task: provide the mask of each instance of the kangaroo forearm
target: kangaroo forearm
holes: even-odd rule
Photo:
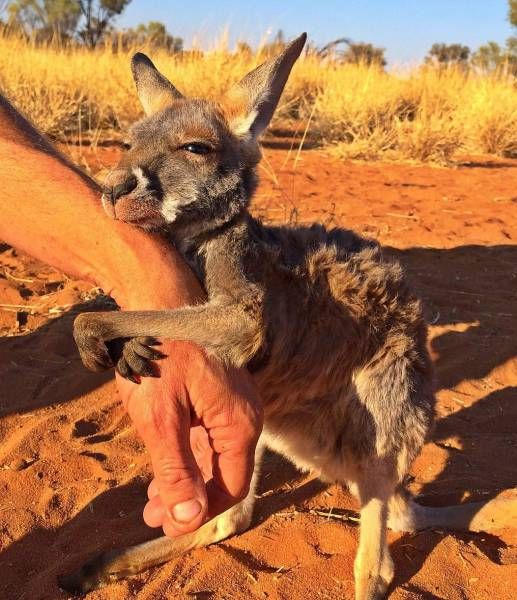
[[[260,346],[261,341],[258,328],[254,323],[238,306],[223,307],[206,305],[182,308],[170,311],[132,311],[97,313],[85,313],[78,316],[75,322],[75,338],[80,348],[84,339],[93,338],[107,342],[117,338],[152,337],[191,342],[203,347],[207,351],[237,366],[245,364],[256,352]]]
[[[109,220],[101,206],[97,184],[65,159],[41,134],[0,95],[0,163],[2,167],[2,193],[0,197],[0,238],[15,247],[73,276],[92,281],[114,296],[121,305],[136,308],[170,308],[194,302],[203,296],[199,284],[174,250],[159,239],[122,222]]]
[[[199,340],[208,340],[227,336],[229,329],[236,326],[227,323],[230,313],[233,317],[236,310],[206,305],[173,310],[155,311],[131,311],[87,313],[78,316],[75,323],[76,329],[105,341],[123,337],[137,337],[148,336],[169,339],[195,341],[191,338]]]

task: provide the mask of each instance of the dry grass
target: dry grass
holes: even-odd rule
[[[376,159],[382,157],[444,162],[450,159],[456,151],[505,155],[517,155],[517,89],[514,80],[502,75],[466,74],[454,69],[443,71],[422,67],[403,74],[388,73],[363,65],[345,65],[308,56],[297,64],[283,98],[280,114],[284,119],[306,122],[311,117],[311,130],[324,144],[332,144],[341,155],[354,158]],[[0,37],[0,88],[47,133],[56,137],[87,137],[94,141],[100,137],[118,136],[141,115],[129,68],[130,52],[99,49],[94,52],[79,48],[37,47],[20,39]],[[171,56],[159,51],[150,52],[156,64],[182,90],[191,95],[215,98],[246,72],[258,64],[263,57],[230,53],[222,47],[208,53]]]
[[[517,149],[517,90],[514,79],[500,75],[481,75],[453,69],[439,71],[434,68],[422,67],[405,74],[391,74],[363,66],[345,66],[329,68],[326,81],[316,99],[315,121],[327,142],[338,142],[338,150],[342,155],[357,158],[373,159],[386,156],[424,161],[446,162],[458,150],[471,153],[514,154]]]

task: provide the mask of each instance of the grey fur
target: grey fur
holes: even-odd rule
[[[135,125],[132,130],[132,147],[106,182],[105,204],[110,214],[139,226],[162,231],[183,254],[207,290],[207,304],[173,311],[81,314],[75,322],[75,337],[85,365],[93,369],[108,368],[113,363],[105,343],[120,338],[141,338],[126,344],[117,366],[126,377],[134,373],[149,374],[142,359],[142,335],[193,341],[226,363],[250,368],[259,388],[264,407],[265,425],[261,443],[284,455],[302,469],[315,469],[324,479],[349,484],[361,503],[361,533],[355,568],[357,600],[372,600],[384,597],[394,573],[385,534],[386,525],[406,531],[431,525],[485,527],[486,520],[474,521],[479,505],[469,515],[461,509],[454,514],[416,506],[402,489],[403,480],[428,435],[435,413],[431,363],[426,347],[426,328],[420,303],[407,286],[400,265],[384,258],[379,245],[345,229],[326,230],[322,227],[266,227],[247,212],[256,181],[255,169],[260,157],[256,128],[267,125],[291,68],[304,43],[300,37],[281,55],[242,80],[220,103],[172,98],[169,105]],[[218,541],[250,526],[254,484],[246,500],[197,531],[176,540],[163,539],[105,556],[63,582],[68,588],[84,590],[172,558],[189,549]],[[136,190],[116,202],[112,190],[134,171],[141,176]],[[192,154],[185,145],[199,141],[212,149],[205,155]],[[152,97],[153,89],[139,87],[139,93]]]

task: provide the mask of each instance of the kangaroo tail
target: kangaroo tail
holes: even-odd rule
[[[439,507],[424,506],[418,503],[406,492],[401,491],[396,493],[390,502],[389,509],[388,527],[396,531],[416,531],[434,528],[459,531],[488,532],[504,528],[517,528],[517,488],[509,495],[505,492],[486,502],[470,502],[458,505]]]

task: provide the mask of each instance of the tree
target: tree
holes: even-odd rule
[[[509,55],[517,59],[517,37],[513,36],[506,40],[506,49]]]
[[[163,23],[155,21],[151,21],[145,26],[140,26],[145,34],[151,45],[157,45],[166,49],[172,52],[181,52],[183,48],[183,39],[180,37],[176,37],[170,34]]]
[[[71,38],[76,28],[81,15],[80,9],[76,0],[17,0],[8,4],[8,22],[11,27],[22,31],[25,35],[33,37],[40,41],[47,41],[53,38],[61,40]]]
[[[440,66],[454,65],[467,66],[470,55],[470,48],[458,43],[453,44],[434,43],[424,61],[429,64],[436,64]]]
[[[508,19],[511,24],[515,27],[517,27],[517,0],[509,0],[509,4]]]
[[[492,71],[500,67],[503,61],[503,55],[504,51],[498,43],[490,41],[486,44],[481,46],[473,53],[471,61],[473,65],[487,71]]]
[[[121,15],[131,0],[77,0],[84,19],[84,24],[78,33],[80,38],[90,47],[95,47],[105,34],[116,18]]]
[[[491,41],[486,44],[479,47],[472,57],[472,64],[476,67],[488,72],[492,72],[496,70],[503,70],[513,75],[517,76],[517,37],[511,37],[506,40],[506,44],[503,48],[495,42]]]
[[[349,42],[347,48],[342,54],[343,61],[348,63],[372,65],[382,67],[386,66],[386,61],[384,56],[385,48],[377,47],[370,43],[358,42],[357,43]]]
[[[117,16],[119,16],[131,0],[15,0],[7,3],[8,23],[11,29],[15,29],[40,41],[46,41],[53,38],[64,39],[69,39],[76,36],[89,46],[94,47],[108,30]]]
[[[490,72],[497,70],[503,70],[517,77],[517,37],[513,36],[507,39],[505,46],[500,46],[497,42],[490,41],[479,47],[472,57],[471,61],[474,67]],[[517,27],[517,0],[509,0],[508,21],[515,27]]]
[[[153,48],[163,48],[173,53],[181,52],[183,49],[183,39],[172,35],[167,31],[166,27],[163,23],[156,21],[151,21],[146,24],[140,24],[135,28],[131,28],[124,31],[120,35],[119,39],[124,47],[145,46]]]

